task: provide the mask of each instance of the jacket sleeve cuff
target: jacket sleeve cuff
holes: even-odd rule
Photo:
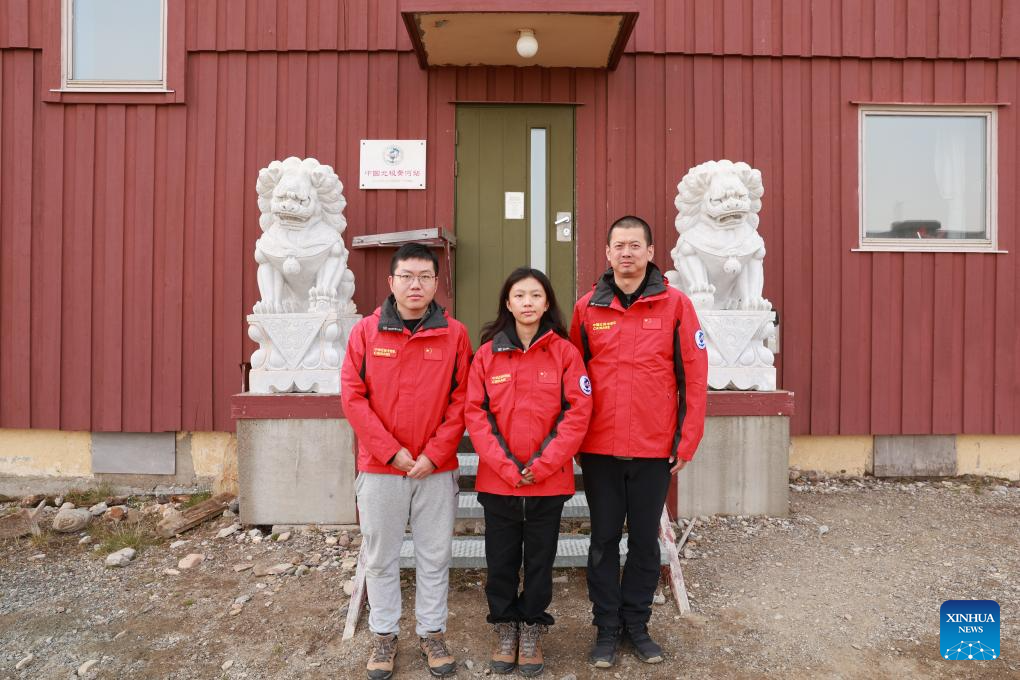
[[[695,452],[684,446],[682,441],[676,452],[674,452],[674,458],[677,458],[686,462],[690,462],[693,458]]]
[[[507,465],[507,472],[504,476],[504,478],[511,486],[516,488],[523,478],[519,470],[514,465]]]
[[[399,442],[394,439],[385,443],[381,443],[368,449],[377,460],[382,464],[389,465],[402,447]]]
[[[547,461],[540,458],[529,465],[528,467],[532,472],[536,484],[540,483],[548,478],[552,475],[553,471]]]
[[[448,457],[441,456],[436,450],[426,449],[419,455],[426,457],[434,466],[437,470],[447,462]]]

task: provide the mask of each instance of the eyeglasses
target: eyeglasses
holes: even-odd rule
[[[402,285],[410,285],[413,281],[417,280],[424,288],[432,285],[436,282],[437,278],[434,274],[426,273],[416,275],[408,273],[397,273],[393,275],[394,280],[398,282]]]

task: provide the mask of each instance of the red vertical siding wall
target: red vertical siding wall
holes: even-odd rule
[[[760,229],[767,243],[766,292],[782,315],[781,385],[798,393],[794,434],[1020,433],[1020,352],[1017,241],[1017,95],[1020,88],[1020,8],[1007,0],[645,1],[627,52],[616,71],[493,68],[419,69],[400,21],[397,0],[189,0],[186,4],[186,95],[184,104],[44,104],[41,50],[59,15],[59,0],[0,2],[0,426],[109,431],[230,430],[228,397],[240,387],[238,366],[251,352],[243,317],[258,297],[252,248],[259,233],[254,185],[258,168],[286,155],[313,156],[334,166],[347,187],[347,236],[425,226],[453,226],[455,101],[577,102],[578,290],[588,287],[604,265],[602,237],[612,217],[634,211],[654,222],[660,267],[675,242],[675,186],[687,168],[710,158],[742,159],[761,169],[767,186]],[[850,101],[999,103],[999,246],[1010,254],[852,253],[857,243],[857,109]],[[358,143],[361,138],[427,138],[428,191],[358,191]],[[384,292],[385,254],[357,251],[350,260],[358,280],[356,303],[367,313]]]

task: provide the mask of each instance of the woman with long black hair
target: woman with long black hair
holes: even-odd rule
[[[488,574],[485,590],[489,608],[488,622],[494,625],[498,640],[491,661],[492,672],[508,673],[517,668],[523,676],[539,675],[544,667],[541,639],[554,620],[547,610],[552,598],[552,575],[563,505],[574,493],[573,459],[586,432],[591,413],[591,387],[579,352],[569,341],[549,278],[539,270],[523,267],[513,271],[502,286],[496,319],[483,327],[481,342],[470,371],[466,412],[466,425],[479,457],[476,486],[485,517],[485,548]],[[523,563],[523,590],[518,578]]]

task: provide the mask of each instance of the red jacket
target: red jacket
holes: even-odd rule
[[[345,416],[350,422],[358,438],[358,471],[375,473],[406,474],[388,464],[401,447],[406,447],[414,458],[424,454],[436,467],[435,473],[457,469],[456,451],[464,432],[463,414],[471,352],[471,347],[466,328],[433,302],[413,334],[406,329],[396,310],[392,296],[370,316],[361,320],[352,330],[341,372],[341,397]]]
[[[476,487],[479,491],[502,495],[525,496],[569,495],[574,493],[573,457],[577,452],[588,426],[592,408],[591,389],[580,354],[569,341],[546,329],[524,352],[514,333],[501,333],[480,348],[474,359],[469,378],[466,417],[468,431],[479,457]],[[536,483],[517,487],[524,467],[530,467]]]
[[[692,459],[703,435],[707,392],[707,356],[704,337],[693,305],[684,294],[666,284],[658,268],[650,262],[644,291],[627,309],[622,306],[614,291],[613,270],[608,270],[589,293],[582,297],[575,306],[570,337],[582,353],[593,385],[594,411],[590,427],[581,448],[583,452],[630,457]]]

